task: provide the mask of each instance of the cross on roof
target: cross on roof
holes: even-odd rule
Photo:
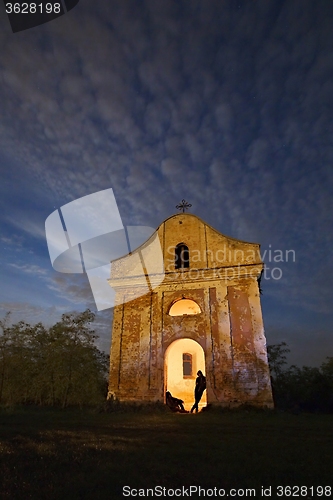
[[[176,206],[176,210],[177,209],[181,211],[181,209],[183,213],[191,207],[193,206],[187,202],[183,199],[181,203]]]

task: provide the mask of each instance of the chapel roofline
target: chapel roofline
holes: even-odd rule
[[[190,213],[177,213],[170,216],[163,221],[161,223],[155,230],[147,240],[142,243],[139,247],[125,255],[124,255],[112,260],[111,262],[116,262],[122,259],[127,255],[130,255],[136,252],[146,246],[151,239],[157,234],[159,229],[168,221],[174,218],[192,217],[196,219],[208,227],[213,231],[219,235],[229,240],[243,244],[252,245],[257,245],[260,249],[260,243],[250,242],[238,239],[225,235],[213,227],[198,216],[194,214]]]
[[[172,215],[167,218],[157,227],[156,231],[164,224],[169,220],[174,218],[181,217],[193,217],[197,219],[202,223],[207,226],[212,230],[222,236],[230,240],[244,244],[257,245],[260,247],[260,244],[256,242],[251,242],[239,239],[229,236],[226,235],[222,233],[206,222],[198,216],[194,214],[190,213],[177,213]]]

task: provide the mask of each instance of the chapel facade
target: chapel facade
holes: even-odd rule
[[[212,404],[231,407],[247,404],[263,407],[273,407],[273,403],[258,283],[263,267],[258,244],[245,242],[225,236],[193,214],[180,213],[165,220],[148,240],[131,254],[112,262],[109,284],[116,290],[116,302],[113,321],[110,360],[109,395],[121,401],[144,402],[165,401],[165,392],[170,391],[173,396],[184,400],[186,409],[190,409],[194,401],[193,396],[197,371],[201,370],[206,375],[207,387],[200,405]]]

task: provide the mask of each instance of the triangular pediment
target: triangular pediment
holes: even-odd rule
[[[166,275],[174,274],[178,272],[175,255],[177,245],[182,244],[188,248],[189,254],[189,264],[184,271],[193,274],[197,270],[202,270],[206,273],[224,269],[227,277],[234,268],[255,268],[251,276],[259,276],[263,265],[260,253],[260,245],[235,239],[224,235],[212,227],[197,216],[192,214],[177,214],[166,219],[146,241],[131,253],[119,259],[112,261],[110,286],[124,288],[131,286],[144,287],[148,291],[162,283]]]

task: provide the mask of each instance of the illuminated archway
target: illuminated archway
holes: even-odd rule
[[[202,313],[199,305],[194,301],[190,299],[182,298],[173,303],[169,311],[169,315],[173,316],[190,315]]]
[[[194,391],[197,372],[200,369],[206,375],[205,364],[205,356],[204,351],[198,342],[188,338],[175,340],[166,350],[164,362],[165,386],[165,391],[170,391],[173,396],[183,400],[186,409],[189,411],[194,403]],[[199,409],[207,405],[206,391],[204,391],[202,398],[199,404]],[[183,363],[187,361],[191,358],[191,375],[188,371],[188,365],[185,367]]]

